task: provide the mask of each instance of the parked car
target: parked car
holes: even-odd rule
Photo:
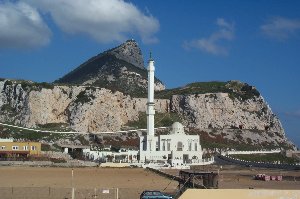
[[[173,199],[173,197],[162,193],[163,192],[158,191],[148,190],[145,191],[144,190],[140,196],[140,199]]]

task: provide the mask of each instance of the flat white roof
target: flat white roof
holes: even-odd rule
[[[0,138],[0,142],[13,142],[13,139],[9,138],[5,138],[4,140],[4,138]]]

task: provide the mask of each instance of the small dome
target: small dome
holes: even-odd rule
[[[176,122],[172,124],[171,129],[171,133],[173,134],[184,133],[184,128],[182,124],[178,122]]]

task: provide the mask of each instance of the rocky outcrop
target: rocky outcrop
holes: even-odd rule
[[[139,47],[136,41],[134,40],[127,40],[126,42],[122,44],[118,47],[114,49],[113,49],[109,52],[108,50],[108,52],[114,55],[119,59],[123,60],[139,68],[144,69],[144,62],[141,49]]]
[[[245,100],[230,97],[228,93],[209,93],[205,94],[181,95],[173,95],[170,104],[170,110],[181,115],[186,126],[192,128],[201,130],[207,133],[210,138],[222,140],[230,140],[234,142],[266,147],[269,146],[278,146],[276,147],[286,146],[293,147],[293,144],[286,139],[285,133],[280,121],[265,101],[262,96],[255,97]]]
[[[186,125],[200,129],[209,128],[215,128],[219,129],[228,128],[245,129],[268,130],[278,132],[283,132],[282,126],[278,118],[273,113],[268,105],[261,96],[242,101],[235,98],[231,99],[227,93],[207,93],[209,94],[185,95],[174,95],[171,99],[171,111],[177,112],[183,115],[186,120]]]
[[[103,88],[83,86],[58,86],[29,82],[5,80],[0,82],[0,122],[8,122],[18,125],[28,127],[39,127],[49,124],[65,124],[75,131],[84,132],[93,132],[116,131],[120,130],[130,121],[135,121],[139,120],[140,113],[146,113],[147,98],[135,98],[117,91],[113,91]],[[162,113],[166,113],[170,112],[175,113],[182,119],[185,126],[206,132],[209,139],[226,139],[235,142],[242,142],[247,144],[280,146],[284,143],[290,146],[294,145],[287,141],[284,130],[278,118],[272,111],[261,95],[258,94],[252,90],[245,96],[245,90],[243,94],[233,93],[230,89],[229,93],[221,93],[223,92],[200,94],[172,94],[170,99],[156,99],[155,104],[156,112]],[[253,91],[256,95],[252,95]]]
[[[141,50],[135,40],[129,40],[117,47],[104,52],[88,60],[72,71],[54,82],[64,84],[87,85],[97,87],[106,88],[114,91],[118,91],[136,97],[146,96],[147,90],[147,71],[144,66],[144,62]],[[165,89],[164,84],[157,78],[155,78],[155,90],[159,91]]]
[[[133,98],[118,91],[113,92],[109,89],[80,86],[53,86],[53,88],[38,88],[32,84],[24,86],[24,83],[17,83],[7,80],[5,81],[0,81],[0,113],[0,120],[28,127],[38,127],[36,126],[52,123],[66,123],[70,125],[72,129],[82,132],[116,131],[121,129],[121,127],[129,121],[137,120],[140,112],[146,112],[146,98]],[[156,110],[159,112],[167,112],[170,100],[156,100]]]

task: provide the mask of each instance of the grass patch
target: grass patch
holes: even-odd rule
[[[14,127],[3,126],[1,127],[0,136],[2,138],[13,138],[17,140],[33,141],[40,142],[49,142],[49,143],[61,140],[61,139],[78,140],[84,140],[79,138],[84,136],[83,135],[71,134],[47,133],[49,132],[37,132],[30,130],[21,129]]]
[[[216,132],[209,133],[198,129],[190,129],[189,134],[196,135],[200,135],[200,142],[202,147],[204,148],[213,149],[217,148],[218,149],[233,149],[243,151],[264,150],[262,149],[269,150],[281,147],[281,148],[290,149],[291,147],[285,144],[277,145],[265,142],[259,144],[255,144],[249,139],[245,141],[235,141],[228,139],[225,136],[227,135],[220,133],[222,134],[220,134]]]
[[[69,124],[65,123],[47,123],[45,124],[39,124],[38,127],[40,130],[54,131],[63,132],[73,132],[76,130],[74,130],[71,128],[70,128]]]
[[[71,133],[72,134],[55,133],[43,132],[41,129],[41,132],[37,132],[32,130],[28,130],[22,129],[15,127],[4,126],[0,125],[0,138],[13,138],[14,140],[21,141],[29,141],[40,142],[44,144],[42,146],[45,151],[59,151],[61,150],[59,146],[54,143],[58,143],[64,140],[69,140],[69,141],[78,143],[78,142],[82,145],[89,145],[90,143],[89,139],[86,139],[86,135]],[[67,125],[63,123],[48,123],[50,124],[46,124],[43,126],[50,128],[54,128],[58,125]],[[47,144],[45,143],[49,143],[49,145]]]

